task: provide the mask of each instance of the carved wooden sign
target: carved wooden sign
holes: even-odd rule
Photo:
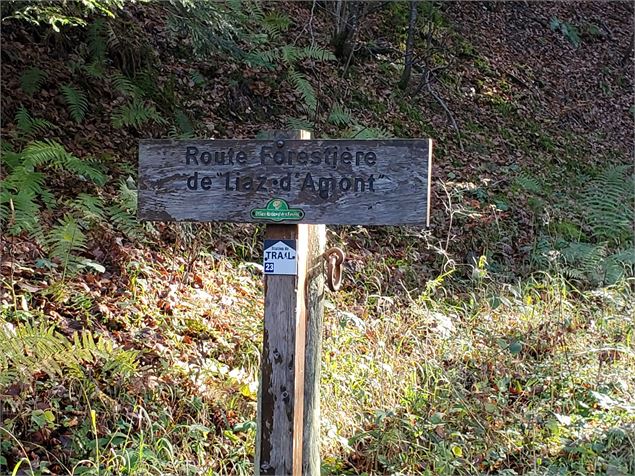
[[[239,222],[388,225],[407,224],[428,225],[429,219],[432,142],[428,139],[396,140],[149,140],[140,142],[139,157],[139,219],[154,221],[222,221]]]

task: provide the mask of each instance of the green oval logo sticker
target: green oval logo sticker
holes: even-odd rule
[[[305,214],[303,210],[298,208],[290,208],[286,201],[284,199],[274,198],[268,202],[265,208],[255,208],[251,210],[251,217],[255,219],[275,221],[286,221],[284,220],[298,221],[302,219]]]

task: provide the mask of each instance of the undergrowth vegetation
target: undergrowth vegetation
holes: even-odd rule
[[[262,325],[262,225],[138,223],[137,212],[136,152],[139,138],[248,138],[270,129],[309,129],[317,137],[360,139],[429,136],[435,137],[433,227],[427,231],[415,228],[332,227],[328,241],[347,250],[343,290],[326,296],[322,369],[322,466],[324,474],[513,475],[635,475],[635,316],[634,169],[627,157],[633,147],[603,138],[610,127],[582,131],[554,104],[564,127],[540,118],[546,106],[528,97],[554,74],[532,65],[514,75],[475,44],[486,30],[467,36],[458,31],[471,7],[424,1],[420,10],[412,88],[398,88],[409,9],[406,4],[374,5],[350,1],[344,11],[360,5],[350,58],[336,59],[330,33],[334,15],[328,2],[268,4],[256,1],[203,2],[187,0],[131,4],[115,0],[84,0],[77,2],[3,2],[3,97],[0,206],[2,249],[0,307],[0,474],[145,475],[252,474]],[[564,4],[545,20],[543,44],[556,41],[560,54],[582,55],[607,37],[598,18],[573,23]],[[604,67],[598,98],[626,97],[629,75],[613,64]],[[567,77],[567,84],[587,77],[592,56],[570,66],[585,73]],[[500,13],[516,5],[486,5],[473,8]],[[535,31],[514,32],[533,42]],[[613,42],[623,41],[617,28]]]

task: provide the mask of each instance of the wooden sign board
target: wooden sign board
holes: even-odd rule
[[[366,225],[429,224],[431,165],[432,144],[430,139],[418,140],[395,139],[391,140],[156,140],[141,141],[139,152],[139,176],[138,215],[140,219],[152,221],[209,221],[258,222],[280,224],[362,224]]]

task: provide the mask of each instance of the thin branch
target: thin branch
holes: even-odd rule
[[[461,134],[457,123],[451,111],[445,102],[436,91],[432,89],[430,77],[431,77],[432,70],[419,66],[417,69],[424,72],[424,78],[421,83],[415,94],[419,93],[423,86],[425,86],[428,92],[435,100],[444,110],[449,120],[456,132],[461,152],[465,152],[464,151]]]

